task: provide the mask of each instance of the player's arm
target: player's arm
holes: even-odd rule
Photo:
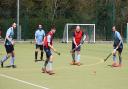
[[[57,51],[56,50],[49,42],[48,45],[53,51]]]
[[[45,31],[43,31],[43,33],[42,44],[44,44],[45,35]]]
[[[37,43],[37,32],[35,32],[35,36],[34,43]]]
[[[56,51],[54,47],[50,44],[51,40],[51,36],[49,34],[47,37],[48,45],[50,48],[51,49],[54,51]]]
[[[86,38],[86,36],[84,32],[82,32],[82,35],[81,42],[79,43],[83,44]]]
[[[73,42],[77,48],[77,46],[75,38],[75,33],[73,33]]]

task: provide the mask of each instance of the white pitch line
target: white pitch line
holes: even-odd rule
[[[85,66],[89,67],[94,66],[100,64],[104,62],[105,61],[101,60],[100,61],[92,64],[86,65],[82,65]]]
[[[5,75],[0,73],[0,76],[6,78],[20,82],[26,84],[36,87],[44,89],[49,89],[49,88],[38,85],[25,81],[19,79],[9,76]]]

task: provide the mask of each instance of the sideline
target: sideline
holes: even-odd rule
[[[49,88],[38,85],[25,81],[19,79],[9,76],[8,76],[4,74],[1,74],[0,72],[0,76],[5,78],[17,81],[22,83],[36,87],[43,89],[49,89]]]

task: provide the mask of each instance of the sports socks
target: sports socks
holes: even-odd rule
[[[41,61],[43,58],[43,52],[41,52]]]
[[[113,55],[113,60],[116,64],[116,55]]]
[[[11,65],[15,65],[14,64],[15,57],[12,57],[10,63]]]
[[[48,60],[46,60],[44,64],[45,69],[48,63]]]
[[[35,53],[35,59],[37,59],[38,52],[36,50]]]
[[[48,70],[51,71],[52,71],[52,66],[53,62],[51,61],[49,61],[48,64]]]
[[[72,53],[72,58],[75,63],[75,53]]]
[[[77,54],[77,62],[80,62],[80,54]]]
[[[8,59],[7,55],[5,55],[2,60],[2,62],[4,62]]]
[[[119,57],[119,64],[122,64],[122,58],[120,54]]]

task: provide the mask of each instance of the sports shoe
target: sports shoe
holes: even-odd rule
[[[122,64],[118,64],[118,67],[122,67]]]
[[[44,59],[40,59],[40,61],[46,61]]]
[[[33,61],[37,62],[39,60],[36,59]]]
[[[82,63],[79,62],[75,63],[77,66],[80,66],[81,64]]]
[[[46,73],[46,69],[44,68],[42,68],[42,73]]]
[[[56,74],[52,71],[49,71],[48,74],[51,75]]]
[[[11,65],[12,68],[16,68],[16,65]]]
[[[112,66],[113,67],[118,67],[117,63],[113,63]]]
[[[1,68],[3,68],[3,62],[1,60],[0,64],[1,62]]]
[[[69,64],[74,65],[75,65],[77,64],[73,61]]]
[[[41,61],[45,61],[41,56],[40,59]]]

